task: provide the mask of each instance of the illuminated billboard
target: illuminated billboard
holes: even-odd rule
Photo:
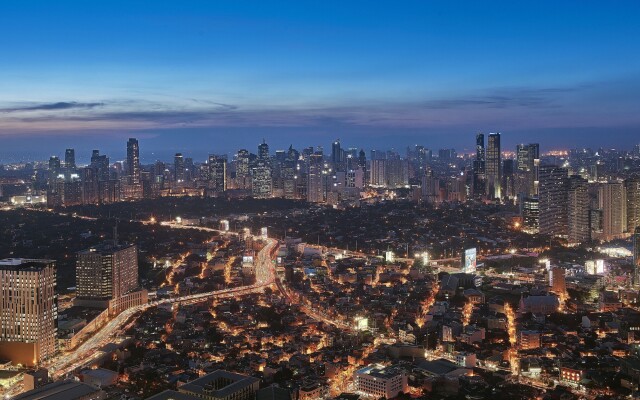
[[[262,227],[261,230],[261,236],[263,239],[267,239],[268,237],[268,228],[266,227]]]
[[[477,252],[476,248],[472,248],[464,250],[463,263],[463,267],[462,272],[467,273],[475,273],[477,265]]]

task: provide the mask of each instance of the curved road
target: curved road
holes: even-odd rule
[[[162,304],[191,304],[213,299],[219,299],[240,296],[252,293],[258,293],[275,282],[275,270],[273,261],[270,254],[278,243],[275,239],[267,239],[267,243],[258,254],[256,262],[256,283],[252,285],[202,293],[160,300],[128,309],[111,320],[101,329],[76,349],[69,353],[60,356],[42,365],[51,371],[52,378],[59,378],[79,369],[86,367],[106,354],[99,349],[114,341],[123,329],[137,319],[144,311]]]

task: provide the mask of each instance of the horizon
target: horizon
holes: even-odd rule
[[[229,153],[267,137],[274,147],[326,143],[340,137],[346,145],[376,142],[374,147],[403,148],[416,143],[431,147],[473,148],[474,132],[503,132],[507,145],[523,142],[539,142],[543,148],[594,147],[630,147],[638,143],[640,128],[640,55],[637,43],[627,39],[640,36],[640,27],[634,21],[640,10],[638,2],[618,2],[615,8],[577,2],[520,5],[509,2],[437,4],[410,1],[398,7],[386,2],[365,5],[332,1],[315,4],[292,2],[189,2],[182,4],[156,4],[151,8],[142,3],[117,1],[80,7],[73,1],[51,3],[37,1],[2,5],[0,30],[7,58],[0,66],[0,131],[3,159],[20,152],[49,153],[57,147],[100,148],[107,152],[121,151],[119,143],[131,135],[149,143],[144,147],[153,152],[209,148],[206,152]]]

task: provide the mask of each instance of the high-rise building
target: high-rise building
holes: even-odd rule
[[[408,164],[407,160],[395,159],[389,159],[385,161],[385,183],[387,187],[392,188],[396,188],[403,187],[407,185],[409,180],[408,175]]]
[[[527,192],[523,193],[528,196],[536,196],[538,193],[538,170],[540,161],[539,150],[539,143],[532,143],[530,144],[521,144],[517,145],[516,154],[517,170],[524,175],[526,184]]]
[[[130,138],[127,143],[127,157],[126,170],[127,174],[130,178],[130,183],[135,184],[140,183],[140,168],[139,147],[138,140],[134,138]]]
[[[259,159],[252,170],[252,194],[254,198],[272,198],[272,173],[270,164],[267,160]]]
[[[56,273],[55,262],[50,260],[20,259],[2,259],[0,263],[0,289],[2,296],[0,303],[0,359],[9,360],[14,364],[21,364],[25,366],[34,366],[51,357],[57,352],[57,304],[55,291],[56,279]]]
[[[113,240],[77,253],[76,276],[76,304],[91,307],[107,307],[109,300],[120,298],[138,288],[138,261],[137,246],[129,244],[118,244]]]
[[[49,185],[54,184],[56,180],[61,173],[61,162],[58,156],[51,156],[49,160]]]
[[[97,171],[97,176],[99,181],[105,181],[110,179],[109,164],[109,158],[105,155],[100,155],[98,150],[93,150],[91,160],[90,166]]]
[[[588,181],[578,175],[573,175],[568,180],[568,199],[567,204],[568,218],[568,242],[571,244],[580,244],[589,241],[591,238],[590,213],[590,200],[588,190]]]
[[[174,157],[174,178],[175,182],[180,183],[184,183],[186,178],[185,173],[186,173],[185,166],[184,156],[180,153],[176,153]]]
[[[525,197],[522,203],[523,229],[523,231],[531,234],[535,234],[539,233],[539,201],[538,197]]]
[[[126,176],[122,179],[123,181],[120,186],[121,192],[121,197],[125,199],[139,199],[143,197],[143,189],[141,179],[141,173],[139,153],[139,145],[137,139],[133,138],[130,138],[127,143],[127,160],[125,164],[125,170]]]
[[[640,227],[636,227],[634,231],[633,238],[633,254],[634,276],[634,285],[640,285]]]
[[[269,160],[270,156],[269,151],[269,147],[265,140],[263,138],[263,142],[258,146],[258,158],[261,160]]]
[[[65,150],[65,168],[68,170],[72,170],[76,168],[75,151],[74,149],[70,148]]]
[[[601,239],[607,241],[622,237],[627,230],[627,204],[625,187],[623,182],[618,182],[612,181],[599,184],[598,197],[599,207],[602,212],[602,235]]]
[[[476,135],[476,155],[475,159],[473,163],[473,190],[474,196],[479,197],[484,196],[486,189],[485,175],[486,171],[486,158],[485,147],[484,134],[480,133]]]
[[[212,190],[214,194],[219,194],[225,192],[227,188],[226,173],[227,161],[225,157],[213,155],[209,155],[208,163],[209,167],[209,184],[208,188]]]
[[[636,176],[637,177],[630,178],[625,181],[627,206],[627,231],[633,233],[636,227],[640,226],[640,177]]]
[[[500,133],[490,133],[487,142],[486,167],[486,177],[487,197],[491,199],[500,199],[502,195],[501,185],[502,179],[501,138]]]
[[[374,186],[386,186],[387,182],[386,181],[386,160],[382,159],[372,159],[370,162],[370,184]]]
[[[553,236],[566,236],[568,232],[567,221],[567,183],[568,173],[567,169],[555,166],[542,166],[539,170],[539,178],[540,182],[539,193],[539,229],[540,233]]]
[[[338,139],[332,143],[332,149],[331,160],[333,165],[336,170],[342,165],[343,161],[343,151],[341,147],[340,140]]]
[[[320,153],[315,153],[310,156],[307,177],[307,201],[313,203],[319,203],[324,202],[324,164],[323,155]]]

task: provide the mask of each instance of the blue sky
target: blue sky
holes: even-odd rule
[[[593,1],[533,2],[493,1],[182,1],[18,1],[0,3],[0,144],[0,153],[19,153],[27,146],[35,152],[50,152],[53,146],[123,152],[127,136],[140,137],[142,150],[224,153],[243,147],[253,148],[264,137],[275,147],[327,144],[338,136],[347,146],[403,148],[416,142],[432,147],[471,148],[475,132],[502,131],[507,147],[521,141],[540,141],[544,149],[581,144],[591,146],[627,146],[640,142],[640,1],[597,2]]]

